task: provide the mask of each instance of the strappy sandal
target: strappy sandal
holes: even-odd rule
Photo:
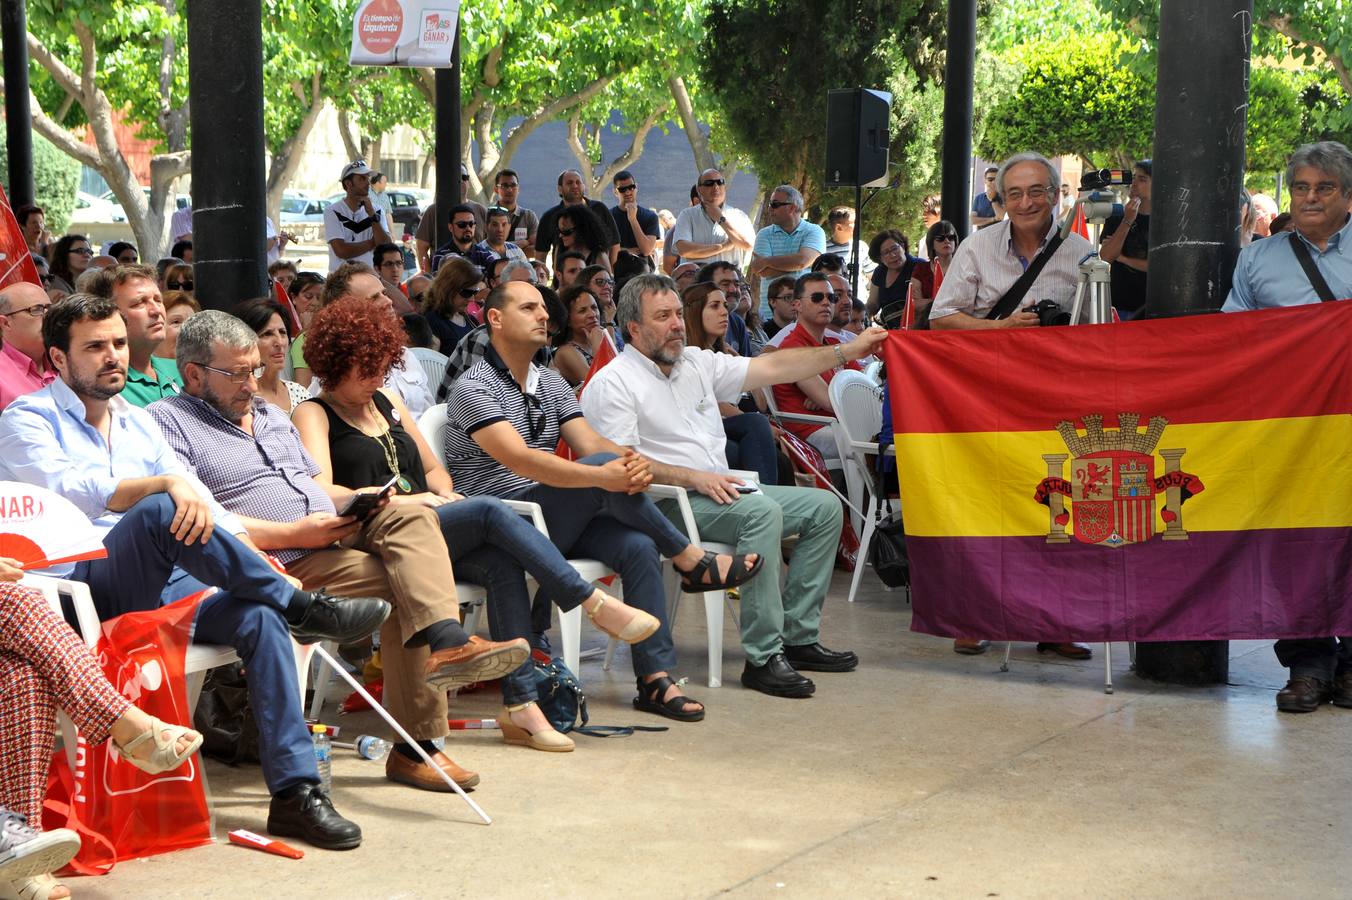
[[[203,738],[199,733],[186,751],[180,754],[177,750],[177,744],[180,738],[193,730],[184,726],[167,724],[152,716],[150,727],[123,746],[115,745],[119,755],[125,760],[148,774],[158,774],[176,769],[202,746]],[[135,758],[131,752],[148,740],[154,742],[155,750],[148,759]],[[162,736],[164,732],[170,733],[167,739]]]
[[[584,605],[583,610],[599,630],[611,637],[631,645],[641,642],[655,633],[660,627],[661,623],[657,618],[646,612],[632,607],[634,615],[621,631],[616,632],[604,626],[596,620],[596,616],[606,603],[607,599],[603,594],[593,609],[587,610]]]
[[[746,562],[748,554],[734,554],[725,577],[720,580],[716,578],[718,553],[707,549],[700,561],[689,571],[682,573],[681,585],[684,593],[703,593],[713,591],[726,590],[740,586],[754,576],[760,569],[764,561],[764,557],[758,554],[755,563],[748,567]]]
[[[0,883],[0,900],[48,900],[55,891],[67,887],[59,882],[49,872],[39,875],[18,879],[11,882]]]
[[[677,685],[669,676],[662,676],[650,682],[645,682],[641,677],[637,679],[638,696],[633,699],[633,705],[636,710],[653,713],[678,721],[693,722],[702,720],[706,714],[702,702],[697,710],[689,711],[684,708],[686,703],[701,703],[693,698],[685,695],[678,695],[664,701],[661,699],[670,687]]]

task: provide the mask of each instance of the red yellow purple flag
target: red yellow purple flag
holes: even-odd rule
[[[1352,303],[1328,303],[1286,309],[1068,328],[894,333],[885,346],[902,503],[913,579],[913,630],[939,635],[1004,640],[1180,640],[1312,637],[1352,633]]]

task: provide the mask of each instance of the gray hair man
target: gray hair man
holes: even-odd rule
[[[804,202],[801,193],[791,185],[784,184],[774,188],[769,201],[769,217],[771,224],[761,229],[757,234],[748,271],[760,278],[759,297],[761,320],[768,320],[771,314],[768,297],[768,288],[771,281],[783,275],[799,276],[808,272],[814,260],[826,250],[826,235],[821,227],[802,218]]]
[[[1036,326],[1040,319],[1026,308],[1034,302],[1049,298],[1068,312],[1079,280],[1079,261],[1092,251],[1092,245],[1078,234],[1071,233],[1046,263],[1027,291],[1027,303],[1004,319],[986,318],[1048,243],[1058,226],[1055,214],[1061,177],[1053,164],[1042,155],[1029,152],[1012,155],[996,170],[996,192],[1004,198],[1007,217],[974,233],[960,244],[931,308],[930,322],[933,329],[971,329]]]
[[[1326,300],[1352,298],[1352,151],[1340,143],[1328,141],[1304,145],[1291,154],[1286,174],[1291,196],[1291,217],[1296,231],[1278,233],[1249,245],[1239,254],[1231,290],[1222,310],[1228,312],[1310,304]],[[1277,709],[1284,712],[1313,712],[1327,700],[1342,708],[1352,708],[1352,636],[1278,640],[1273,647],[1280,663],[1289,669],[1289,682],[1276,696]],[[1308,275],[1300,259],[1303,254],[1313,269]]]
[[[730,544],[764,558],[764,573],[741,587],[742,641],[747,657],[741,683],[751,689],[782,697],[810,697],[816,685],[798,671],[848,672],[859,664],[855,653],[831,651],[820,644],[820,618],[842,523],[841,504],[828,492],[813,488],[749,484],[729,469],[718,402],[735,402],[745,390],[809,378],[844,362],[869,354],[886,339],[883,328],[867,329],[853,344],[786,350],[754,358],[736,357],[686,346],[681,304],[674,281],[664,276],[644,275],[630,280],[621,291],[616,318],[626,345],[619,357],[593,375],[580,401],[587,420],[601,435],[650,459],[653,481],[686,487],[700,537]],[[780,541],[785,533],[798,533],[784,588],[780,588]],[[664,513],[680,524],[674,501],[663,501]]]

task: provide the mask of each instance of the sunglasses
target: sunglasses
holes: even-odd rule
[[[571,236],[575,233],[576,229],[572,228],[559,228],[558,233],[562,236]]]
[[[452,226],[456,228],[473,228],[476,223],[474,220],[453,222]]]
[[[185,281],[172,281],[166,283],[166,287],[171,290],[193,291],[194,287],[194,280],[187,280]]]
[[[88,256],[94,255],[92,248],[85,247],[83,248],[74,248],[68,251],[71,253]]]
[[[828,302],[833,303],[837,300],[837,294],[834,292],[814,292],[805,296],[806,298],[817,304]]]
[[[469,177],[468,175],[464,175],[462,174],[461,178],[462,182],[467,182],[469,181]]]
[[[956,235],[950,234],[946,234],[944,235],[936,235],[934,239],[935,242],[956,242]]]
[[[637,186],[636,184],[632,184],[624,186],[618,187],[617,186],[616,190],[621,193],[630,193],[635,191]]]
[[[769,205],[771,209],[778,209],[782,207],[795,205],[790,201],[771,201]]]
[[[724,179],[711,179],[702,181],[699,183],[701,187],[722,186],[725,184]]]
[[[474,297],[484,289],[481,285],[459,289],[459,295],[463,298],[469,299]]]

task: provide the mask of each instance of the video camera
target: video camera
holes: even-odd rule
[[[1100,225],[1109,218],[1123,215],[1124,210],[1115,193],[1110,190],[1110,186],[1131,185],[1133,178],[1132,171],[1128,169],[1099,169],[1082,173],[1079,190],[1084,195],[1081,206],[1087,221]]]

